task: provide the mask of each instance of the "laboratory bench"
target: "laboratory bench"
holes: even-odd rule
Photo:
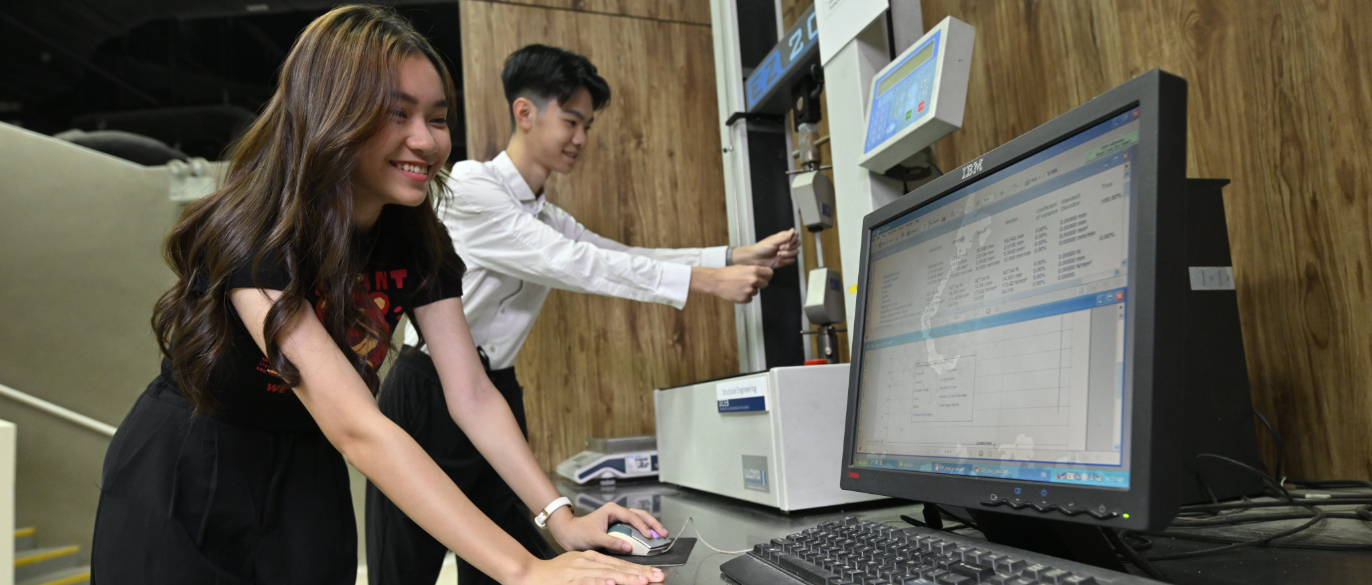
[[[908,501],[886,500],[787,513],[751,503],[651,480],[618,481],[604,485],[596,482],[581,486],[553,473],[552,478],[559,492],[570,499],[582,514],[609,502],[650,511],[675,536],[698,538],[685,565],[664,568],[667,585],[720,584],[720,565],[738,555],[713,552],[705,543],[724,551],[750,550],[754,545],[798,532],[823,522],[851,517],[903,525],[900,515],[922,519],[922,505]],[[1248,547],[1214,555],[1155,563],[1178,585],[1324,585],[1372,583],[1372,551],[1334,551]],[[1372,546],[1372,522],[1329,520],[1307,537],[1310,542],[1361,542]],[[1152,536],[1152,548],[1144,552],[1151,556],[1217,547],[1222,545]],[[1287,526],[1258,524],[1237,532],[1235,528],[1223,529],[1229,535],[1273,533]],[[958,534],[977,537],[975,530],[965,529]],[[1137,568],[1127,564],[1132,574],[1143,575]],[[681,530],[689,518],[695,525]]]

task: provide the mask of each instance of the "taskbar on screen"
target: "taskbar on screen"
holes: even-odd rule
[[[1129,487],[1129,472],[1027,465],[954,462],[919,458],[885,456],[881,457],[859,456],[853,460],[853,467],[861,467],[905,471],[1029,481],[1125,489]]]

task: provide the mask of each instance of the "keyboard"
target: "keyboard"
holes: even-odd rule
[[[1138,585],[1159,583],[1152,580],[929,528],[874,523],[850,517],[840,521],[831,521],[770,542],[756,545],[751,552],[720,565],[722,581],[742,585],[908,585]]]

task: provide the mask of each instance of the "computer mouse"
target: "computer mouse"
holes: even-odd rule
[[[652,556],[660,554],[670,547],[672,540],[665,538],[653,538],[640,532],[631,525],[626,523],[614,523],[609,527],[608,534],[630,543],[633,549],[627,554],[638,556]]]

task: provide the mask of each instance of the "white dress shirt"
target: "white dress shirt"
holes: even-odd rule
[[[491,369],[511,368],[551,287],[670,305],[681,309],[687,300],[692,266],[724,267],[727,247],[668,249],[630,247],[591,232],[563,210],[535,194],[504,151],[491,162],[462,161],[453,167],[448,184],[453,197],[437,211],[467,269],[463,282],[463,307],[474,341],[489,356]],[[417,345],[419,336],[412,325],[406,331],[405,344]]]

